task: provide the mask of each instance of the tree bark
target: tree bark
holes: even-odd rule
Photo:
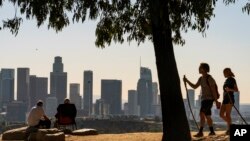
[[[150,0],[150,10],[152,26],[153,38],[154,49],[155,51],[156,63],[158,75],[160,91],[162,111],[163,127],[163,134],[162,141],[191,141],[191,136],[187,119],[184,106],[180,85],[180,81],[177,67],[174,54],[172,39],[172,31],[171,31],[169,15],[168,10],[168,0]]]

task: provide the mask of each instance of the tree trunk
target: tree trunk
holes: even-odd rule
[[[150,11],[152,24],[153,40],[156,59],[156,63],[158,75],[160,91],[161,99],[162,112],[163,126],[163,134],[162,141],[190,141],[191,137],[188,123],[185,111],[180,85],[180,81],[176,63],[174,53],[172,41],[172,31],[171,31],[167,0],[150,0]]]

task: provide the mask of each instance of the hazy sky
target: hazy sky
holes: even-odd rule
[[[111,46],[102,49],[95,47],[95,30],[96,22],[88,21],[83,24],[72,24],[61,32],[57,33],[52,30],[48,30],[45,25],[37,29],[35,21],[24,21],[19,33],[16,37],[7,30],[0,31],[0,68],[30,67],[30,74],[48,78],[51,71],[55,56],[62,56],[64,67],[64,71],[68,73],[68,83],[81,83],[81,95],[82,93],[83,70],[93,70],[94,82],[94,95],[100,95],[100,88],[101,79],[118,79],[122,80],[123,95],[123,99],[127,99],[127,91],[130,89],[136,89],[139,74],[140,56],[142,66],[152,69],[153,81],[157,81],[157,73],[155,65],[155,60],[153,46],[150,41],[146,42],[138,47],[136,42],[120,44],[112,43]],[[207,32],[207,37],[203,38],[201,34],[196,32],[190,32],[184,35],[186,43],[183,47],[179,46],[175,46],[175,52],[180,78],[182,78],[185,73],[192,82],[196,82],[199,77],[198,69],[200,62],[206,62],[210,64],[211,69],[211,73],[217,82],[221,95],[222,93],[222,86],[225,80],[222,72],[225,67],[230,67],[235,74],[240,92],[240,97],[241,103],[250,103],[250,94],[249,90],[250,82],[250,35],[250,16],[242,13],[241,9],[242,5],[239,1],[236,5],[225,6],[218,2],[215,12],[216,16],[212,19],[209,30]],[[4,18],[14,16],[13,6],[4,6],[0,8],[0,21]],[[186,97],[185,94],[183,82],[181,81],[183,96]],[[196,93],[199,94],[200,89],[196,89]]]

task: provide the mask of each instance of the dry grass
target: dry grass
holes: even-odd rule
[[[162,135],[162,133],[154,133],[142,132],[140,133],[135,133],[117,134],[103,134],[91,136],[66,136],[66,141],[161,141]],[[225,131],[217,131],[216,133],[220,136],[215,136],[211,138],[209,138],[206,136],[208,136],[208,132],[205,132],[204,135],[208,138],[205,139],[202,140],[204,141],[212,141],[220,139],[218,140],[222,141],[228,141],[228,138],[222,137],[221,136]],[[196,132],[192,132],[191,134],[192,136],[197,133]]]
[[[141,132],[139,133],[134,133],[116,134],[105,134],[86,136],[76,136],[66,135],[66,136],[65,140],[68,141],[161,141],[162,135],[162,133],[153,133],[145,132]],[[228,136],[224,136],[223,133],[226,131],[216,131],[216,134],[219,136],[211,137],[212,138],[206,136],[208,136],[208,132],[205,132],[204,136],[205,134],[206,139],[200,140],[202,139],[198,139],[200,141],[229,141],[229,140]],[[196,132],[192,132],[191,134],[192,136],[197,133]],[[0,141],[1,141],[1,134],[0,136]],[[196,140],[193,141],[197,141],[197,138]]]
[[[68,136],[66,137],[66,141],[161,141],[162,133],[128,133],[124,134],[103,134],[91,136]]]

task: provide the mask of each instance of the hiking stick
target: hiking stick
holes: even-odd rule
[[[188,103],[191,114],[194,121],[198,130],[199,130],[199,126],[194,116],[191,106],[188,94],[187,86],[185,80],[184,82],[185,88],[187,96]],[[184,74],[184,78],[187,78],[185,76]]]
[[[244,119],[242,115],[237,108],[233,103],[231,98],[228,92],[226,92],[230,100],[230,102],[233,106],[235,110],[236,110],[238,114],[241,118],[243,122],[247,125],[248,125],[248,124],[245,119]]]

